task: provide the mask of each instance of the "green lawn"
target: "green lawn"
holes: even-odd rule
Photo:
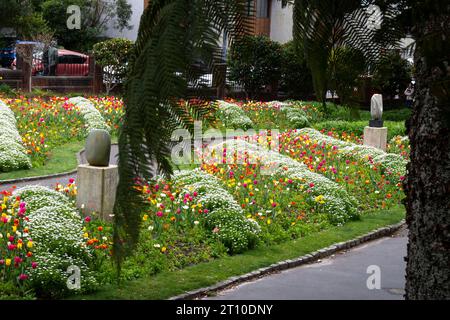
[[[83,141],[75,141],[56,147],[52,149],[51,154],[44,166],[23,170],[11,171],[13,172],[0,173],[0,181],[4,180],[26,178],[68,172],[76,169],[78,164],[76,154],[84,148],[85,142]],[[112,137],[112,143],[117,143],[117,137]]]
[[[74,170],[77,166],[77,162],[76,153],[80,151],[84,146],[84,142],[80,141],[74,141],[55,148],[52,150],[51,155],[47,161],[44,166],[33,168],[26,170],[20,170],[9,172],[4,173],[0,173],[0,180],[16,179],[28,177],[33,177],[66,172]]]
[[[268,247],[262,246],[239,255],[229,256],[171,272],[163,272],[151,277],[125,282],[121,286],[109,285],[91,295],[75,296],[71,299],[165,299],[185,292],[214,284],[233,276],[244,274],[280,261],[301,256],[338,242],[349,240],[381,227],[397,223],[404,218],[405,213],[403,208],[395,208],[395,209],[379,211],[365,214],[361,220],[348,223],[341,227],[333,227],[324,231],[307,236],[303,238]]]

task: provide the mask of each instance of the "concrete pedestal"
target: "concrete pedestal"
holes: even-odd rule
[[[77,208],[83,208],[83,212],[90,215],[94,213],[98,215],[98,217],[104,220],[112,220],[111,216],[113,213],[113,209],[118,181],[118,167],[115,165],[110,165],[106,167],[98,167],[84,164],[78,166],[77,179]]]
[[[364,129],[364,145],[372,146],[373,147],[386,151],[387,143],[387,127],[372,127],[366,126]]]

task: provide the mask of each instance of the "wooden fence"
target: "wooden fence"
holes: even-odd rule
[[[0,69],[0,84],[5,84],[14,89],[21,90],[25,92],[30,92],[34,87],[35,89],[48,90],[62,93],[73,92],[78,92],[96,94],[103,92],[103,86],[102,71],[100,67],[95,64],[95,60],[91,55],[89,58],[89,74],[86,76],[46,76],[38,75],[32,76],[32,68],[23,62],[23,61],[19,56],[17,62],[18,70]]]

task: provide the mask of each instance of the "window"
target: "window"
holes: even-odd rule
[[[259,18],[268,18],[269,16],[269,0],[257,0],[256,7],[256,17]]]
[[[83,56],[69,55],[63,55],[58,57],[58,63],[61,64],[82,64],[86,63],[86,58],[82,57]]]
[[[254,4],[253,2],[255,1],[251,0],[248,0],[247,3],[247,14],[248,16],[252,16],[253,14],[253,8]]]

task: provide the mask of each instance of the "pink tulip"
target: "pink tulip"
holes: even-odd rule
[[[20,274],[19,276],[19,280],[22,281],[27,280],[28,279],[28,275],[24,274]]]

